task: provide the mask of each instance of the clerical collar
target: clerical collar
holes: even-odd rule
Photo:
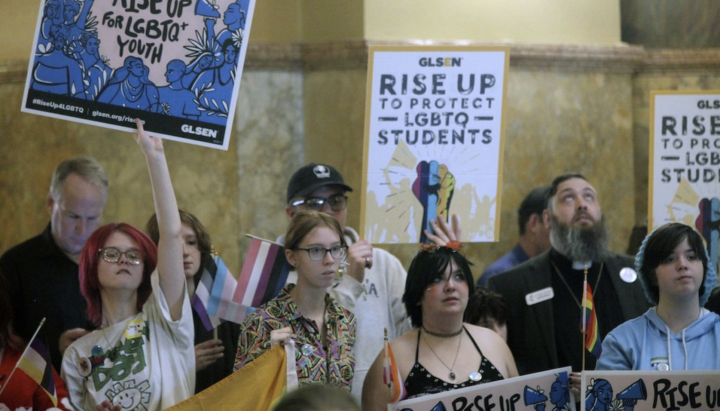
[[[587,267],[589,270],[592,266],[592,261],[586,262],[573,261],[572,264],[572,268],[575,270],[583,270]]]
[[[556,263],[560,269],[565,270],[571,269],[578,271],[583,271],[587,265],[588,270],[594,266],[592,261],[587,262],[571,261],[564,255],[554,248],[551,248],[550,253],[551,259],[556,262]]]

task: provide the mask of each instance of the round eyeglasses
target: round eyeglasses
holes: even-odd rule
[[[122,255],[125,255],[127,260],[129,264],[134,265],[140,265],[143,259],[141,251],[136,249],[131,249],[123,251],[117,248],[113,247],[106,247],[98,250],[98,252],[104,261],[111,263],[117,263],[120,259]]]
[[[340,211],[346,208],[347,204],[347,196],[340,194],[326,199],[322,198],[317,198],[311,197],[304,199],[291,202],[291,206],[295,207],[303,205],[311,210],[318,211],[322,211],[325,204],[328,204],[333,211]]]
[[[307,248],[295,248],[295,250],[301,250],[307,252],[311,260],[315,261],[319,261],[324,259],[328,251],[332,257],[337,260],[342,260],[345,258],[347,251],[347,246],[342,246],[338,245],[328,249],[323,247],[316,246]]]

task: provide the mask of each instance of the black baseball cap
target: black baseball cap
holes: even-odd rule
[[[298,197],[303,197],[322,187],[329,185],[339,185],[347,191],[353,191],[352,188],[345,183],[342,176],[336,169],[331,166],[322,164],[310,163],[297,170],[290,179],[287,190],[287,203],[289,204],[292,199]]]

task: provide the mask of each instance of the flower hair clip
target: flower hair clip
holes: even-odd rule
[[[421,243],[419,249],[420,253],[421,252],[433,253],[443,248],[451,250],[453,252],[457,252],[465,245],[457,240],[453,240],[443,245],[430,243]]]

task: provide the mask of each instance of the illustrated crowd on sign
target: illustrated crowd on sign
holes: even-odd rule
[[[154,84],[149,78],[150,70],[141,57],[128,56],[121,67],[111,67],[108,58],[100,54],[101,46],[97,31],[98,22],[90,10],[94,0],[85,0],[82,4],[76,0],[46,0],[32,70],[31,89],[76,98],[218,124],[224,124],[229,112],[229,103],[233,92],[238,58],[246,22],[246,13],[239,2],[231,3],[224,12],[222,21],[225,27],[215,34],[216,20],[221,17],[217,7],[204,0],[198,0],[194,15],[204,18],[205,28],[185,45],[187,61],[176,59],[167,62],[165,76],[167,85]]]

